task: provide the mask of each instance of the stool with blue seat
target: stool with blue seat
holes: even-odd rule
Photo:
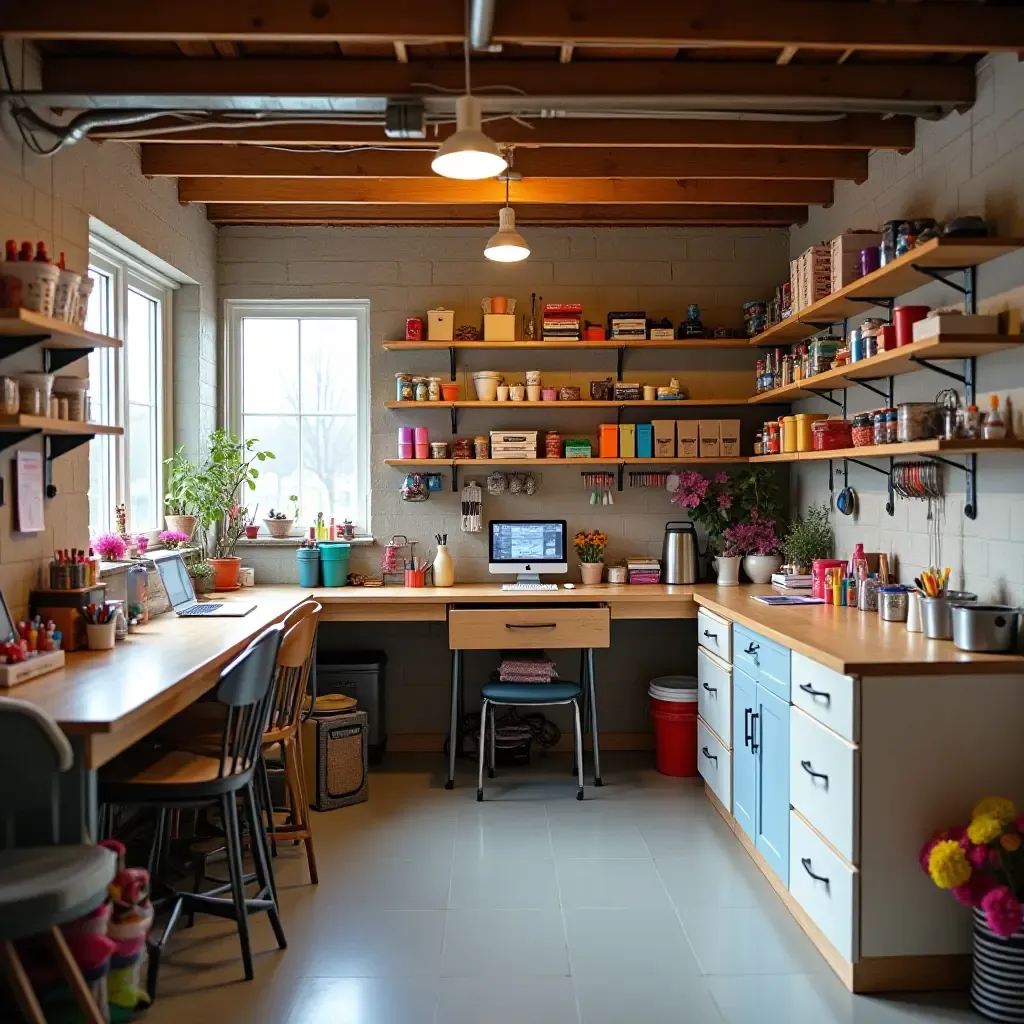
[[[552,683],[530,683],[494,682],[485,684],[481,690],[482,700],[479,751],[477,801],[483,801],[483,787],[485,752],[489,752],[489,777],[493,777],[495,758],[494,741],[495,735],[494,706],[524,706],[539,707],[572,704],[574,713],[575,758],[578,783],[577,800],[584,800],[583,749],[580,704],[583,693],[582,686],[573,682],[564,681]],[[488,746],[488,724],[490,737]]]

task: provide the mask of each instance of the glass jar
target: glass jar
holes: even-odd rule
[[[20,407],[19,383],[13,377],[5,376],[0,376],[0,413],[10,416],[18,415]]]
[[[429,377],[427,380],[427,388],[428,400],[432,402],[440,401],[441,397],[441,381],[439,377]]]
[[[412,380],[414,395],[414,400],[418,402],[424,402],[428,400],[428,385],[427,378],[423,377],[414,377]]]
[[[890,408],[886,410],[886,443],[896,443],[898,439],[898,414],[896,408]]]
[[[878,409],[872,414],[873,434],[873,445],[881,445],[887,443],[887,409]]]
[[[874,443],[874,436],[871,413],[861,413],[854,416],[852,424],[851,435],[853,447],[859,447],[868,446]]]
[[[396,373],[396,401],[412,401],[414,397],[412,382],[412,376],[407,373]]]
[[[475,437],[473,442],[474,452],[475,459],[488,459],[490,456],[490,446],[489,437],[482,435]]]

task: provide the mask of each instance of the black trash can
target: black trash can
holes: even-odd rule
[[[316,667],[316,694],[342,693],[355,699],[359,707],[367,712],[369,732],[368,755],[370,764],[378,764],[385,754],[387,736],[385,730],[385,685],[384,668],[388,659],[384,651],[322,650],[318,652]]]

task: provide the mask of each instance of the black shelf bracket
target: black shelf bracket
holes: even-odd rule
[[[449,365],[450,381],[455,382],[457,378],[456,371],[456,350],[453,345],[450,345],[448,349],[449,355]]]
[[[971,520],[977,519],[977,454],[966,455],[966,463],[960,463],[938,455],[932,455],[928,456],[931,460],[962,471],[965,475],[965,494],[964,515]]]
[[[887,310],[890,321],[892,317],[892,311],[895,303],[895,299],[891,297],[853,296],[848,296],[848,300],[854,302],[863,303],[869,306],[876,306]]]
[[[799,321],[802,323],[815,328],[819,331],[825,330],[829,330],[837,324],[841,322],[845,324],[845,320],[837,320],[825,321]]]
[[[64,349],[43,349],[44,372],[56,372],[89,355],[92,349],[88,348],[68,348]]]
[[[35,335],[11,336],[0,339],[0,360],[8,358],[17,354],[26,349],[46,341],[50,338],[49,334]]]
[[[0,452],[16,446],[31,437],[38,435],[41,431],[37,428],[17,428],[11,429],[0,430]]]
[[[894,402],[894,378],[890,376],[887,378],[875,378],[853,379],[845,377],[843,379],[853,384],[861,386],[885,399],[887,403],[887,407],[891,407]],[[887,380],[887,385],[886,390],[873,386],[873,382],[880,380]]]
[[[888,461],[888,468],[882,468],[872,463],[855,458],[844,458],[844,468],[848,481],[848,469],[847,464],[851,463],[869,469],[886,477],[888,498],[885,508],[887,514],[892,517],[895,511],[893,477],[894,458],[890,457]]]
[[[962,384],[967,385],[967,375],[949,369],[936,363],[935,361],[917,356],[910,356],[910,361],[932,371],[955,380]]]
[[[450,413],[451,431],[453,435],[457,433],[457,407],[453,404],[450,408]]]
[[[916,264],[910,264],[914,270],[939,282],[945,284],[966,296],[970,296],[973,292],[974,281],[966,278],[973,278],[974,266],[966,266],[937,268],[924,266]],[[950,276],[959,273],[965,273],[965,281],[963,285],[950,280]]]
[[[91,441],[95,435],[90,433],[84,434],[62,434],[46,436],[44,440],[44,481],[45,495],[49,500],[57,496],[57,489],[52,481],[52,463],[56,459]]]
[[[459,478],[458,465],[453,462],[452,465],[452,492],[456,494],[459,490],[459,484],[458,482]]]
[[[838,407],[843,408],[845,403],[835,399],[833,396],[834,389],[823,389],[805,388],[806,391]]]
[[[623,489],[624,473],[624,463],[620,462],[617,468],[617,489],[620,493]]]
[[[616,375],[617,382],[622,382],[623,378],[624,356],[625,348],[621,346],[617,348]]]

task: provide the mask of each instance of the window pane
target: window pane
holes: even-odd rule
[[[244,438],[258,438],[258,449],[272,452],[277,458],[257,464],[259,475],[256,490],[243,497],[242,504],[248,507],[250,514],[258,503],[257,523],[273,509],[292,515],[293,509],[287,498],[292,494],[299,494],[301,499],[299,453],[299,420],[298,416],[246,415],[243,420]]]
[[[113,439],[108,436],[97,436],[89,444],[90,473],[89,494],[90,528],[94,535],[111,529],[113,497]],[[94,422],[113,423],[113,360],[111,350],[97,349],[88,355],[90,419]],[[90,267],[89,276],[94,282],[94,288],[89,302],[85,324],[87,330],[110,336],[112,328],[112,281],[110,276]]]
[[[354,520],[358,517],[357,500],[358,477],[356,460],[357,444],[357,420],[355,415],[347,416],[307,416],[302,418],[302,486],[300,492],[301,504],[310,519],[322,510],[326,517],[334,516],[338,522],[347,517]]]
[[[128,374],[128,401],[151,403],[155,400],[155,353],[158,337],[158,327],[157,320],[159,305],[156,301],[129,288],[127,302],[126,347],[126,358]]]
[[[298,380],[299,376],[299,321],[295,319],[245,317],[242,321],[241,359],[242,363],[242,406],[245,413],[296,413],[299,408]]]
[[[158,524],[156,507],[157,499],[155,473],[155,452],[154,411],[151,406],[130,402],[129,406],[128,459],[130,478],[128,482],[130,530],[136,532],[154,529]]]
[[[301,324],[301,412],[305,414],[321,412],[336,413],[355,413],[357,405],[357,349],[358,333],[356,319],[302,319]]]

